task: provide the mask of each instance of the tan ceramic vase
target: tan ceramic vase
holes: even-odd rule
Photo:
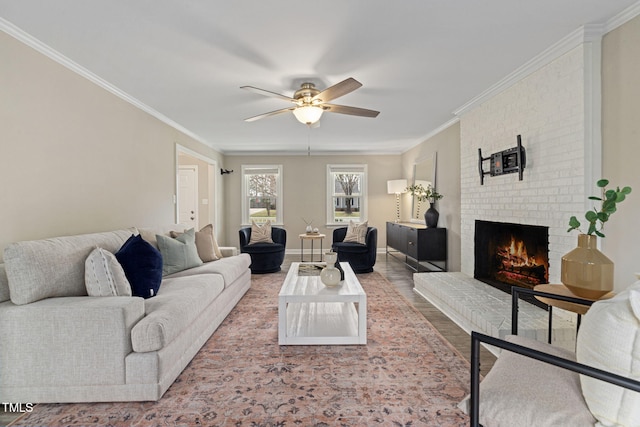
[[[562,257],[561,266],[561,282],[577,296],[589,299],[597,299],[613,290],[614,263],[597,248],[597,236],[593,235],[580,234],[578,237],[578,246],[574,249]]]

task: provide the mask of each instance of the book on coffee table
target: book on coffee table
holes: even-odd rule
[[[300,263],[298,267],[298,271],[297,276],[319,276],[322,270],[322,269],[326,267],[326,263],[312,263]]]

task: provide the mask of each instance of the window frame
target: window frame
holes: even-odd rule
[[[248,187],[249,181],[248,177],[257,173],[253,173],[250,171],[263,170],[277,170],[276,185],[276,217],[275,222],[272,222],[273,225],[283,225],[283,208],[284,204],[283,199],[283,166],[275,164],[249,164],[245,165],[241,165],[241,195],[242,225],[245,226],[250,226],[252,222],[249,210],[250,203],[248,199],[249,195]]]
[[[360,184],[360,196],[355,196],[360,198],[360,223],[367,221],[368,205],[368,169],[367,164],[327,164],[326,183],[326,226],[331,227],[336,227],[348,225],[348,222],[335,221],[334,197],[336,197],[334,183],[334,173],[340,172],[351,173],[361,173],[363,177]]]

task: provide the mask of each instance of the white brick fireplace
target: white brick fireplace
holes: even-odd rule
[[[491,89],[456,112],[460,119],[461,141],[461,270],[464,276],[474,278],[474,236],[475,220],[481,220],[543,226],[549,227],[549,283],[560,283],[560,261],[562,256],[576,246],[577,233],[567,233],[569,216],[579,215],[585,211],[587,195],[595,194],[595,182],[601,174],[600,106],[600,35],[591,36],[587,27],[564,40]],[[526,152],[526,164],[523,180],[519,182],[517,173],[493,177],[485,175],[484,185],[480,185],[478,149],[482,149],[483,157],[517,146],[517,135],[521,135]],[[426,296],[429,277],[427,272],[423,279],[416,277],[416,291],[433,302],[438,298],[439,308],[467,329],[483,330],[479,325],[488,324],[485,332],[490,333],[496,327],[489,325],[491,319],[480,319],[483,310],[448,307],[443,299],[466,299],[475,305],[474,298],[467,296]],[[473,319],[459,319],[466,310]],[[489,162],[483,162],[484,171],[489,171]]]
[[[591,104],[600,98],[591,94],[599,91],[592,72],[594,59],[599,70],[599,42],[590,42],[577,46],[514,85],[461,116],[461,270],[472,277],[474,272],[473,255],[474,224],[476,219],[545,226],[549,226],[549,283],[559,283],[561,257],[576,246],[577,237],[575,233],[567,233],[569,217],[584,213],[587,190],[591,196],[599,169],[591,164],[600,162],[600,125],[591,118],[596,111],[599,117],[599,107]],[[516,135],[522,135],[522,143],[526,151],[526,166],[522,182],[515,173],[495,177],[485,176],[484,185],[480,185],[478,166],[478,148],[482,148],[483,157],[516,146]],[[485,170],[489,170],[489,163],[485,162]]]

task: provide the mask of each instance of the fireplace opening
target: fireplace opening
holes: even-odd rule
[[[509,294],[513,285],[532,289],[536,285],[548,283],[548,276],[549,264],[548,253],[549,227],[539,226],[476,220],[475,225],[475,253],[474,277]],[[547,306],[528,294],[522,298],[545,309]]]

